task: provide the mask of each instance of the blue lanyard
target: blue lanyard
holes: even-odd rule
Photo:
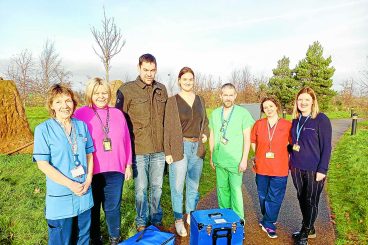
[[[233,113],[235,107],[234,105],[227,120],[224,120],[224,107],[222,107],[221,119],[222,125],[220,130],[223,134],[222,133],[223,138],[225,138],[228,125],[229,125],[231,117]]]
[[[298,143],[302,129],[306,123],[307,121],[310,117],[310,115],[308,115],[306,119],[302,125],[300,127],[300,121],[302,117],[300,114],[298,123],[297,125],[296,134],[297,138],[296,136],[296,143]]]
[[[66,129],[62,123],[60,122],[55,118],[54,119],[59,125],[63,130],[68,142],[71,147],[74,158],[74,162],[76,166],[80,165],[81,163],[79,159],[78,158],[78,144],[77,142],[76,129],[72,119],[71,122],[71,136],[69,136]]]

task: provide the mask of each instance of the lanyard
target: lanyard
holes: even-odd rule
[[[225,138],[228,125],[229,125],[231,117],[233,113],[235,106],[233,106],[233,107],[228,118],[226,119],[228,120],[224,120],[224,107],[222,107],[221,119],[222,125],[220,130],[223,134],[222,133],[223,138]]]
[[[302,117],[300,114],[298,124],[297,123],[296,135],[296,143],[298,143],[302,129],[306,123],[307,121],[310,117],[310,115],[308,115],[306,119],[302,125],[300,126],[301,117]]]
[[[103,131],[105,135],[105,138],[107,138],[109,131],[109,107],[107,107],[107,112],[106,123],[104,126],[102,120],[99,115],[97,111],[93,108],[93,110],[95,114],[99,120]]]
[[[78,153],[77,155],[78,147],[76,134],[76,130],[75,128],[72,119],[71,122],[71,133],[70,135],[68,134],[66,129],[62,123],[60,122],[55,118],[54,120],[56,121],[63,130],[68,142],[71,147],[74,157],[76,157],[77,159]]]
[[[269,149],[271,152],[271,143],[277,127],[279,121],[278,119],[275,125],[274,124],[274,129],[271,136],[271,128],[269,122],[267,122],[268,135],[269,141]]]

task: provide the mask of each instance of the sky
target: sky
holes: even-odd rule
[[[304,58],[308,47],[315,41],[319,41],[324,49],[324,57],[332,56],[332,64],[336,69],[334,76],[334,89],[341,89],[340,84],[348,79],[359,80],[361,71],[368,69],[368,0],[345,1],[339,0],[306,0],[300,1],[290,0],[258,1],[244,0],[240,1],[230,0],[225,1],[207,0],[198,1],[140,0],[65,0],[61,1],[39,0],[0,0],[0,7],[2,14],[0,25],[0,75],[4,76],[11,57],[26,49],[30,50],[36,63],[46,39],[53,41],[66,69],[73,73],[72,81],[78,84],[84,83],[88,77],[104,76],[104,67],[94,52],[92,47],[96,45],[91,32],[91,27],[101,28],[104,6],[108,17],[113,17],[127,42],[121,52],[112,59],[110,80],[118,79],[122,80],[133,79],[137,76],[137,65],[139,56],[145,53],[151,53],[156,57],[158,64],[158,80],[164,83],[176,77],[182,67],[189,66],[197,73],[212,75],[226,81],[233,70],[247,67],[253,75],[271,77],[278,60],[285,56],[290,58],[290,67],[294,68],[300,60]]]

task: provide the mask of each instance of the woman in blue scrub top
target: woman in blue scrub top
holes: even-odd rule
[[[48,228],[48,244],[89,244],[90,234],[90,210],[93,205],[92,191],[90,187],[92,178],[93,164],[93,158],[92,153],[94,149],[93,143],[85,123],[71,117],[76,109],[77,103],[74,97],[72,90],[65,86],[60,84],[54,84],[48,92],[47,105],[51,118],[36,127],[34,137],[34,144],[33,161],[37,163],[38,167],[46,176],[46,207],[45,211]]]

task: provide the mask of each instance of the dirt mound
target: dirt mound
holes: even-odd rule
[[[119,80],[115,80],[110,82],[110,87],[112,95],[110,103],[111,104],[109,105],[114,107],[116,103],[116,95],[117,91],[123,83],[123,81]]]
[[[28,123],[20,96],[14,82],[10,80],[1,80],[0,83],[0,154],[19,153],[32,153],[33,145],[33,135],[29,127]]]

